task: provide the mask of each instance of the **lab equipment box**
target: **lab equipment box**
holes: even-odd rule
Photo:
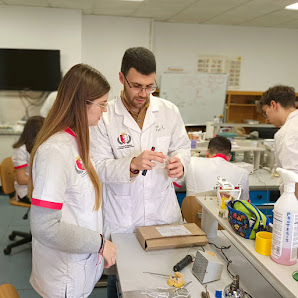
[[[175,248],[186,247],[194,245],[206,245],[208,242],[206,235],[195,223],[191,223],[176,225],[177,224],[168,225],[162,225],[139,227],[136,228],[136,236],[144,250],[157,250],[162,249]]]

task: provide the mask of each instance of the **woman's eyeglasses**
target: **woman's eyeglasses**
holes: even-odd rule
[[[102,108],[103,109],[107,108],[107,103],[102,104],[98,104],[92,101],[88,100],[86,101],[93,104],[94,104]]]

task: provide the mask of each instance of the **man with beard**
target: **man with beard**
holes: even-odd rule
[[[127,49],[123,57],[119,78],[124,87],[120,97],[116,98],[108,103],[108,110],[103,116],[97,127],[90,129],[91,155],[103,185],[104,237],[109,239],[111,233],[133,233],[136,226],[145,226],[161,224],[182,223],[182,218],[173,183],[183,178],[189,162],[190,154],[190,144],[182,118],[177,107],[170,102],[152,95],[157,86],[155,81],[156,71],[156,62],[153,53],[148,49],[141,47]],[[116,279],[114,275],[110,275],[108,279],[108,298],[117,297],[115,290]]]

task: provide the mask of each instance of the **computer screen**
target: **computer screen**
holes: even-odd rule
[[[60,50],[50,50],[28,49],[2,49],[0,51],[0,90],[22,90],[45,91],[53,91],[57,90],[61,78],[60,61]]]

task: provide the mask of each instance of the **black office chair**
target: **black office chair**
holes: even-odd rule
[[[3,160],[0,166],[0,173],[2,188],[3,193],[10,195],[15,192],[14,186],[15,176],[14,168],[11,157],[8,157]],[[32,237],[31,232],[27,233],[19,231],[12,231],[9,236],[9,240],[15,240],[16,236],[24,238],[20,240],[10,244],[4,249],[4,255],[10,255],[12,247],[16,247],[32,241]],[[11,197],[9,203],[15,206],[28,208],[28,210],[23,217],[23,219],[28,219],[28,213],[30,209],[31,205],[27,203],[19,202],[15,195]]]

